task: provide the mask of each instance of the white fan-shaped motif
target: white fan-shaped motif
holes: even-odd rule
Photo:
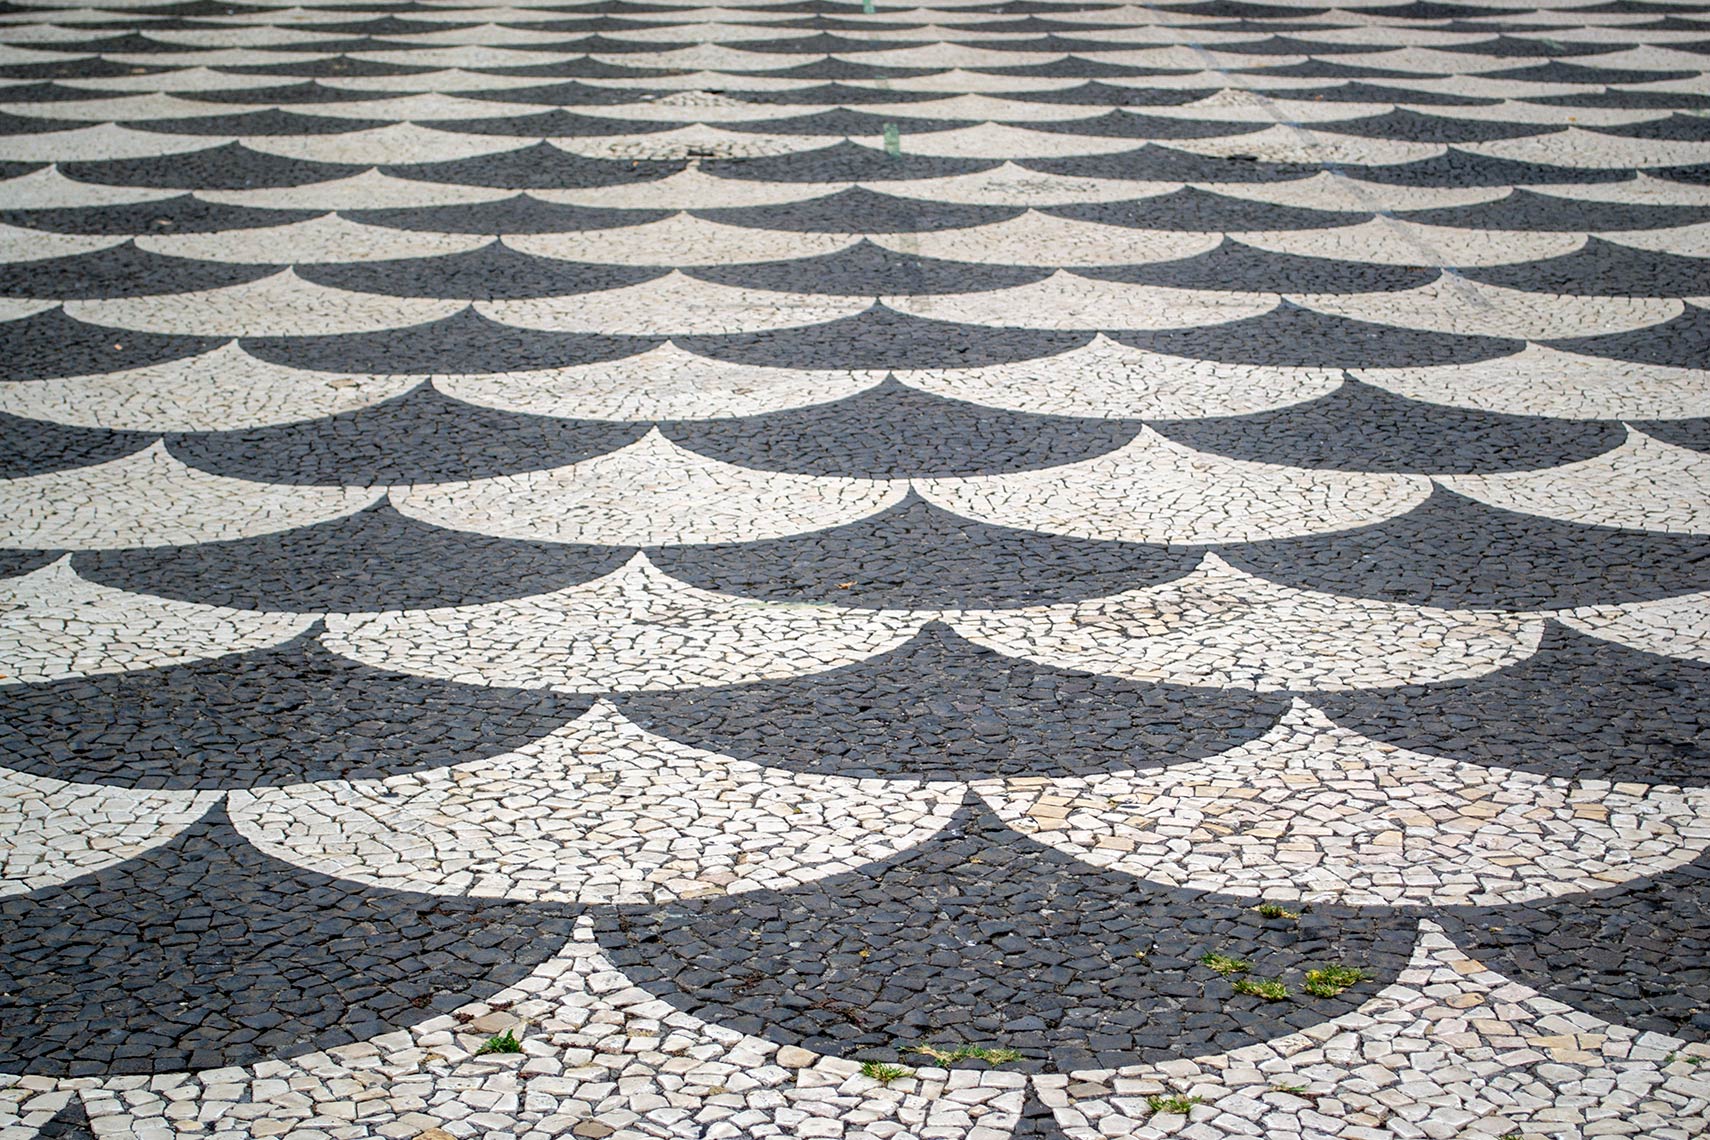
[[[529,598],[438,609],[330,616],[322,642],[338,653],[380,668],[468,683],[588,692],[680,689],[804,675],[856,662],[900,645],[933,615],[763,602],[703,590],[669,578],[638,553],[622,568],[592,582]]]
[[[110,123],[47,133],[8,135],[0,138],[0,161],[17,162],[57,163],[145,158],[207,149],[230,140],[193,135],[178,135],[131,129]]]
[[[0,768],[0,831],[7,839],[0,847],[0,899],[55,885],[124,861],[165,842],[199,819],[222,793],[217,791],[127,789],[76,783]]]
[[[1710,415],[1710,371],[1579,355],[1531,343],[1523,351],[1507,356],[1463,364],[1394,368],[1359,368],[1352,370],[1357,378],[1411,399],[1506,414],[1543,416],[1580,420],[1617,419],[1633,420],[1690,418]]]
[[[1329,394],[1342,383],[1339,372],[1318,368],[1232,364],[1175,357],[1133,348],[1099,334],[1086,346],[1049,357],[963,369],[901,370],[895,376],[911,386],[944,396],[1022,412],[1106,418],[1190,418],[1251,414]]]
[[[1212,553],[1191,574],[1173,581],[1087,601],[1004,610],[964,611],[953,620],[957,629],[971,639],[1000,652],[1067,669],[1191,685],[1244,686],[1265,690],[1340,689],[1431,683],[1480,675],[1522,661],[1536,650],[1543,628],[1542,620],[1487,612],[1447,610],[1340,597],[1273,583],[1233,569]]]
[[[1448,274],[1426,285],[1411,290],[1349,294],[1293,294],[1288,299],[1318,312],[1377,324],[1452,333],[1539,340],[1608,334],[1650,327],[1673,319],[1684,311],[1683,302],[1674,299],[1563,296],[1514,290],[1470,281]]]
[[[102,464],[0,481],[0,549],[114,549],[127,547],[191,544],[266,534],[325,521],[355,512],[376,500],[377,492],[362,488],[283,486],[213,475],[187,467],[158,442],[143,450]]]
[[[175,294],[66,302],[65,311],[76,319],[111,327],[196,336],[255,337],[326,335],[395,329],[442,319],[465,307],[464,301],[389,297],[347,291],[307,282],[288,269],[249,284]]]
[[[1275,252],[1367,263],[1414,266],[1482,266],[1541,260],[1569,254],[1585,244],[1585,235],[1576,233],[1479,230],[1417,224],[1390,218],[1377,218],[1361,224],[1322,230],[1315,229],[1243,232],[1235,235],[1242,243]]]
[[[946,824],[965,795],[962,784],[797,775],[704,751],[648,734],[603,701],[577,721],[510,754],[382,780],[324,781],[236,794],[231,798],[234,822],[258,847],[298,865],[387,888],[517,899],[595,903],[645,903],[796,886],[890,857],[929,838]]]
[[[1586,608],[1550,615],[1587,634],[1646,652],[1710,663],[1710,591],[1657,600]]]
[[[1326,533],[1376,522],[1411,510],[1429,496],[1430,482],[1419,476],[1312,470],[1223,458],[1196,452],[1144,428],[1129,445],[1096,458],[1053,468],[989,476],[916,480],[920,493],[949,511],[1000,525],[1091,538],[1160,543],[1228,543]]]
[[[138,594],[89,582],[77,575],[68,556],[33,572],[0,581],[0,683],[34,682],[187,663],[280,644],[312,626],[314,615],[244,611]]]
[[[1710,534],[1710,455],[1657,440],[1632,428],[1621,446],[1580,462],[1531,471],[1443,476],[1438,481],[1451,490],[1503,509],[1586,524],[1694,534]]]
[[[858,314],[872,305],[872,298],[786,293],[726,286],[702,281],[675,272],[638,285],[592,293],[524,300],[477,302],[476,309],[496,321],[523,328],[616,335],[657,336],[734,333],[817,324]]]
[[[444,377],[434,385],[449,396],[475,404],[538,415],[628,421],[727,418],[808,406],[841,399],[883,381],[885,373],[876,371],[799,370],[734,364],[688,353],[669,342],[639,355],[617,360],[545,371]]]
[[[150,235],[137,239],[138,247],[166,255],[241,264],[290,262],[295,265],[436,257],[476,250],[493,240],[490,235],[423,232],[360,224],[331,213],[288,225],[162,236]]]
[[[535,235],[506,236],[505,244],[529,254],[577,262],[641,265],[692,266],[787,260],[828,255],[854,245],[858,239],[852,235],[786,232],[724,225],[681,213],[660,221],[635,226]]]
[[[246,145],[258,151],[306,161],[361,165],[446,162],[511,151],[532,144],[533,140],[439,130],[406,123],[342,133],[271,137],[249,141]]]
[[[1011,827],[1082,860],[1175,886],[1237,895],[1358,905],[1501,905],[1599,889],[1689,863],[1710,843],[1710,790],[1657,787],[1640,792],[1601,781],[1583,783],[1461,763],[1382,744],[1337,727],[1314,708],[1298,702],[1269,734],[1210,760],[1188,762],[1157,771],[977,782],[975,788]]]
[[[406,208],[491,202],[514,196],[515,191],[393,177],[375,170],[367,170],[351,177],[290,187],[198,191],[198,197],[226,204],[277,209],[342,210]]]
[[[669,209],[673,210],[731,208],[772,205],[813,199],[848,188],[848,183],[782,183],[714,177],[692,167],[665,178],[582,189],[554,189],[531,191],[536,197],[563,204],[620,209]]]
[[[404,513],[444,527],[505,537],[547,541],[639,546],[744,541],[778,537],[839,525],[880,511],[903,497],[904,487],[885,481],[770,472],[727,464],[682,449],[654,431],[626,448],[564,467],[457,483],[437,483],[394,490],[391,501]]]
[[[1591,169],[1627,169],[1635,167],[1662,167],[1700,164],[1710,160],[1710,142],[1625,137],[1571,127],[1565,131],[1508,139],[1467,144],[1463,149],[1510,160]]]
[[[122,371],[0,385],[0,412],[79,426],[146,432],[224,431],[319,418],[365,407],[401,394],[420,382],[420,377],[313,372],[258,360],[233,341],[202,355]]]
[[[1063,219],[1031,210],[1009,221],[964,229],[878,236],[874,240],[884,247],[915,255],[968,262],[1004,265],[1035,265],[1056,267],[1128,265],[1186,258],[1215,249],[1222,239],[1220,234],[1139,229]]]
[[[992,327],[1047,329],[1126,330],[1171,329],[1220,324],[1262,315],[1277,306],[1278,296],[1260,292],[1199,290],[1128,284],[1081,277],[1060,271],[1037,283],[977,293],[885,297],[888,307],[922,317]]]

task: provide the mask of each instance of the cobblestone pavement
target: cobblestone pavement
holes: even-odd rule
[[[1710,1135],[1710,3],[1397,0],[732,0],[0,0],[0,1136],[333,1140],[635,1138],[1495,1140]]]

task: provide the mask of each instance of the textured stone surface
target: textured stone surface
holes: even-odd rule
[[[1710,11],[1664,0],[1544,5],[1112,0],[474,3],[463,0],[26,2],[0,9],[0,1138],[1099,1140],[1479,1140],[1710,1136]]]

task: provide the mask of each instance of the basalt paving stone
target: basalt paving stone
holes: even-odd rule
[[[275,364],[329,372],[367,372],[412,374],[449,373],[496,373],[544,369],[618,359],[644,352],[660,343],[650,339],[536,331],[500,324],[468,308],[442,320],[396,330],[318,336],[243,338],[244,351]],[[197,353],[221,343],[215,339]],[[139,334],[123,333],[127,340]]]
[[[1522,610],[1558,609],[1652,599],[1710,589],[1710,537],[1572,523],[1494,508],[1439,487],[1415,510],[1371,526],[1325,535],[1270,540],[1222,550],[1228,561],[1262,577],[1307,589],[1416,605]]]
[[[692,451],[744,467],[824,475],[883,478],[977,475],[1051,467],[1095,457],[1127,444],[1140,431],[1140,422],[1011,412],[930,394],[888,380],[874,388],[827,404],[754,416],[663,425],[664,435]]]
[[[1567,1004],[1614,1023],[1697,1042],[1710,1041],[1710,857],[1620,889],[1525,904],[1493,913],[1451,915],[1444,927],[1457,946],[1486,965]]]
[[[558,204],[523,193],[500,201],[452,205],[340,211],[340,217],[363,224],[431,233],[518,234],[540,234],[589,231],[642,225],[672,217],[672,211],[602,209]]]
[[[70,179],[107,185],[188,190],[235,190],[299,186],[345,178],[362,172],[363,166],[317,162],[273,155],[233,142],[203,150],[164,157],[62,163],[59,170]]]
[[[1552,184],[1592,184],[1631,181],[1635,174],[1630,170],[1559,166],[1497,157],[1451,147],[1444,154],[1411,162],[1389,165],[1368,165],[1350,169],[1347,173],[1362,180],[1394,185],[1429,187],[1495,187]]]
[[[1604,421],[1574,421],[1492,413],[1414,401],[1347,377],[1334,393],[1279,409],[1242,416],[1150,422],[1164,436],[1198,450],[1247,460],[1343,470],[1408,471],[1448,474],[1545,468],[1587,459],[1621,445],[1626,433],[1620,424]]]
[[[1566,124],[1504,122],[1499,120],[1465,119],[1433,115],[1406,108],[1397,108],[1380,115],[1363,118],[1316,123],[1313,130],[1378,139],[1391,139],[1432,143],[1473,143],[1544,135],[1567,129]]]
[[[1252,154],[1236,154],[1228,156],[1206,155],[1150,144],[1132,151],[1110,154],[1051,159],[1022,159],[1016,165],[1043,173],[1075,178],[1093,178],[1167,182],[1249,182],[1258,183],[1291,181],[1311,177],[1324,169],[1317,163],[1265,161]]]
[[[154,253],[128,242],[101,250],[51,259],[0,264],[0,296],[60,300],[161,295],[246,284],[278,273],[278,265],[245,265],[204,261]]]
[[[1683,313],[1669,321],[1634,331],[1564,339],[1547,342],[1552,347],[1584,355],[1628,362],[1690,368],[1702,367],[1710,352],[1710,310],[1689,304]]]
[[[1269,920],[1252,910],[1254,902],[1159,887],[1117,872],[1096,869],[1018,836],[982,809],[970,809],[915,851],[790,891],[757,891],[724,899],[622,909],[596,916],[596,937],[632,982],[697,1016],[772,1040],[838,1055],[918,1063],[902,1043],[921,1042],[950,1048],[968,1041],[999,1040],[1022,1054],[1022,1069],[1111,1067],[1191,1053],[1222,1052],[1281,1036],[1347,1013],[1401,969],[1413,947],[1414,919],[1323,906],[1293,922]],[[1248,960],[1256,974],[1296,981],[1315,959],[1359,961],[1372,979],[1337,997],[1274,1003],[1241,994],[1199,959],[1211,951]]]
[[[295,137],[342,134],[388,126],[388,121],[313,115],[275,108],[267,110],[218,115],[134,120],[121,124],[132,129],[154,131],[165,134],[227,136],[278,136]]]
[[[620,119],[579,115],[556,108],[552,110],[491,118],[423,121],[420,125],[440,130],[469,134],[536,139],[548,137],[594,137],[664,132],[682,124],[662,122],[641,123]]]
[[[1465,762],[1574,779],[1703,786],[1710,777],[1710,665],[1645,652],[1591,637],[1552,622],[1535,655],[1519,663],[1468,680],[1314,696],[1312,701],[1345,728],[1406,748]]]
[[[1414,223],[1466,229],[1507,230],[1538,232],[1596,232],[1676,228],[1710,221],[1710,206],[1666,205],[1570,198],[1517,188],[1501,199],[1467,205],[1396,211],[1395,216]]]
[[[956,262],[899,252],[865,240],[832,254],[789,260],[687,269],[686,274],[697,279],[743,288],[832,295],[864,295],[871,296],[982,292],[1014,287],[1044,280],[1052,274],[1051,269]]]
[[[474,479],[561,466],[616,450],[642,437],[647,426],[538,416],[481,407],[447,397],[425,382],[412,391],[372,406],[320,419],[276,426],[175,436],[169,443],[174,455],[191,466],[225,476],[265,483],[364,485],[426,483]]]
[[[790,183],[882,182],[951,177],[994,169],[1002,164],[999,160],[933,157],[909,154],[891,155],[881,148],[844,141],[827,147],[788,154],[753,158],[704,160],[699,166],[706,174],[735,180]],[[875,213],[868,223],[838,212],[823,223],[794,222],[781,214],[775,223],[769,214],[749,212],[743,215],[748,221],[729,219],[732,223],[780,229],[829,228],[838,232],[883,232],[899,223],[893,217],[902,207],[882,209],[867,205]],[[996,208],[918,201],[906,207],[921,215],[963,217],[962,211]],[[954,221],[936,225],[916,225],[903,228],[945,228],[982,223],[978,221]],[[985,218],[994,222],[1019,211]],[[781,210],[785,207],[756,207],[751,210]],[[872,191],[847,192],[872,195]]]
[[[436,527],[401,515],[385,501],[341,519],[253,538],[186,546],[83,552],[72,562],[81,578],[116,588],[204,604],[263,611],[352,612],[468,605],[547,593],[597,578],[620,568],[634,552],[626,548],[512,540]],[[36,567],[48,556],[38,555],[11,568],[0,562],[6,574],[16,574]]]
[[[1635,110],[1668,109],[1700,110],[1710,106],[1710,95],[1684,91],[1654,90],[1627,88],[1607,88],[1600,91],[1584,91],[1545,96],[1528,96],[1521,101],[1544,106],[1631,109]]]
[[[567,152],[543,142],[511,151],[451,161],[381,167],[382,172],[393,176],[427,182],[510,189],[576,189],[657,180],[684,169],[684,162],[673,160],[628,161],[591,158]]]
[[[587,709],[588,699],[546,692],[464,685],[387,672],[340,657],[321,647],[312,631],[280,646],[183,665],[94,675],[44,683],[0,685],[0,707],[12,732],[0,745],[0,765],[61,780],[130,788],[238,788],[397,773],[453,764],[510,751],[557,729]]]
[[[1686,420],[1641,422],[1634,424],[1642,431],[1666,442],[1700,451],[1710,452],[1710,418],[1700,417]]]
[[[81,1101],[75,1096],[41,1128],[37,1135],[45,1140],[95,1140],[87,1113]]]
[[[743,333],[673,338],[680,348],[719,360],[765,367],[883,369],[976,367],[1052,356],[1089,344],[1093,333],[979,327],[901,314],[877,304],[859,315],[801,327]]]
[[[54,59],[0,64],[0,78],[24,81],[32,80],[81,79],[95,79],[165,74],[179,69],[172,67],[110,60],[98,55],[92,55],[81,58],[71,59]]]
[[[87,127],[95,124],[76,120],[50,119],[16,115],[0,112],[0,135],[9,136],[54,133]]]
[[[1593,236],[1579,250],[1556,258],[1498,266],[1467,267],[1457,271],[1468,278],[1503,287],[1541,293],[1601,296],[1710,296],[1710,258],[1691,257],[1625,246]]]
[[[15,478],[100,463],[139,451],[153,441],[154,437],[141,433],[74,427],[0,413],[0,478]]]
[[[621,105],[635,102],[639,93],[633,89],[598,86],[572,79],[561,83],[518,88],[512,87],[460,92],[462,98],[523,106]]]
[[[1710,185],[1710,162],[1693,165],[1654,169],[1647,172],[1665,180],[1697,185]]]
[[[353,57],[336,53],[335,55],[270,63],[223,63],[211,69],[217,73],[233,75],[274,76],[285,78],[365,78],[428,74],[440,69],[432,66],[413,66],[397,62]]]
[[[1398,367],[1475,362],[1509,355],[1523,349],[1524,342],[1506,338],[1406,329],[1315,312],[1285,301],[1266,314],[1214,326],[1149,332],[1112,332],[1113,340],[1164,354],[1233,363],[1333,368]]]
[[[799,536],[748,543],[666,547],[650,553],[655,564],[674,577],[708,589],[777,601],[817,601],[857,607],[922,609],[1008,607],[1079,600],[1170,581],[1189,573],[1202,557],[1198,549],[1080,538],[996,526],[956,516],[911,493],[902,503],[868,519]]]
[[[1006,98],[1016,102],[1031,103],[1081,105],[1093,107],[1177,106],[1194,102],[1215,94],[1217,88],[1179,88],[1151,89],[1125,86],[1103,82],[1101,77],[1116,77],[1130,74],[1127,69],[1115,68],[1101,69],[1092,61],[1072,60],[1066,62],[1083,63],[1088,70],[1074,72],[1072,77],[1093,76],[1087,83],[1072,87],[1039,91],[1020,91],[1007,94]],[[1002,74],[1040,74],[1054,76],[1061,70],[1057,65],[1041,65],[1032,69],[1003,69]],[[1054,68],[1049,72],[1042,70],[1047,66]]]
[[[1595,61],[1579,63],[1553,59],[1547,63],[1483,73],[1485,78],[1543,84],[1619,85],[1670,82],[1694,78],[1695,72],[1676,70],[1646,70],[1599,65]]]
[[[1322,102],[1383,103],[1404,100],[1411,106],[1495,106],[1502,100],[1437,91],[1411,90],[1401,86],[1352,80],[1335,85],[1319,88],[1280,87],[1266,89],[1263,85],[1265,78],[1277,72],[1269,70],[1252,75],[1256,90],[1273,98]],[[1361,130],[1346,133],[1363,134]]]
[[[970,120],[936,119],[878,115],[848,108],[840,108],[773,119],[734,121],[724,124],[723,129],[737,132],[780,135],[870,137],[881,136],[888,126],[907,134],[940,132],[978,126],[977,122]]]
[[[0,324],[0,341],[8,349],[3,380],[19,381],[120,371],[201,355],[224,343],[220,338],[185,336],[110,329],[80,321],[56,308]]]
[[[1136,682],[1032,664],[985,650],[935,622],[903,646],[866,661],[805,677],[658,694],[622,694],[616,699],[625,715],[649,731],[692,746],[798,772],[910,779],[962,779],[1135,770],[1215,755],[1264,734],[1286,708],[1286,699],[1246,691]]]
[[[1710,125],[1700,116],[1675,114],[1663,119],[1631,124],[1602,126],[1594,128],[1597,132],[1619,137],[1702,142],[1710,141]]]
[[[524,254],[496,241],[475,250],[432,257],[395,259],[351,264],[323,264],[299,267],[296,274],[304,280],[344,290],[392,296],[476,300],[504,300],[562,296],[622,288],[665,276],[669,269],[585,264]]]
[[[160,200],[130,204],[53,207],[14,210],[0,208],[0,224],[59,233],[157,235],[204,233],[282,226],[320,216],[320,211],[272,209],[209,202],[187,193]]]
[[[1228,196],[1190,186],[1162,195],[1128,201],[1104,202],[1046,208],[1045,213],[1075,220],[1134,228],[1205,232],[1325,229],[1367,222],[1371,214],[1282,205]]]
[[[1253,133],[1263,129],[1264,123],[1198,121],[1152,116],[1134,112],[1113,110],[1103,115],[1064,121],[1048,121],[1030,124],[1030,129],[1046,132],[1101,137],[1147,139],[1220,138]]]
[[[1439,269],[1345,261],[1329,257],[1311,257],[1261,250],[1227,237],[1217,248],[1189,258],[1129,266],[1105,267],[1078,267],[1073,271],[1079,276],[1133,284],[1204,290],[1227,290],[1340,294],[1408,290],[1427,285],[1440,277]]]
[[[427,1019],[519,981],[569,938],[573,917],[561,907],[377,890],[298,868],[262,853],[236,832],[221,806],[166,844],[69,883],[0,900],[9,935],[0,951],[0,1065],[10,1071],[65,1076],[101,1073],[149,1073],[240,1064],[340,1045]]]
[[[24,574],[53,562],[61,556],[58,552],[48,551],[14,550],[0,550],[0,577],[10,577]]]

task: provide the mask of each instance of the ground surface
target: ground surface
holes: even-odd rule
[[[1005,3],[459,3],[379,0],[297,6],[190,0],[0,9],[0,1137],[900,1137],[1692,1137],[1710,1134],[1710,43],[1710,8],[1629,0],[1558,6]],[[507,1032],[522,1052],[474,1053]]]

